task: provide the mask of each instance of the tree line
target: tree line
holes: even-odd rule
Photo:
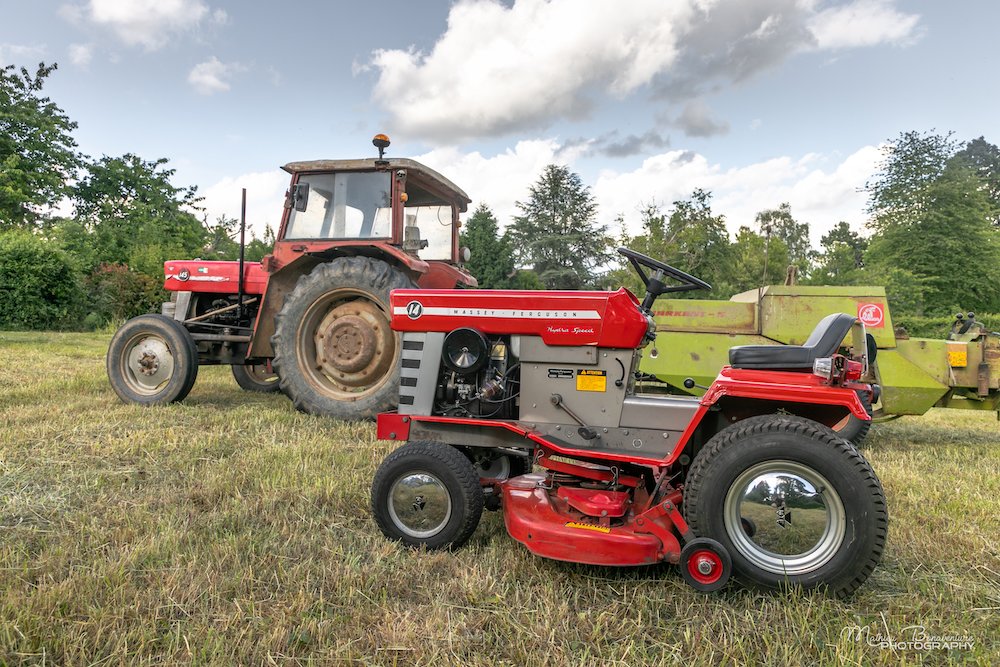
[[[711,298],[723,298],[767,284],[846,285],[884,285],[896,316],[942,316],[965,310],[1000,313],[1000,149],[981,137],[962,143],[948,133],[908,131],[886,143],[878,170],[863,187],[868,196],[866,224],[855,226],[842,220],[821,237],[819,247],[812,247],[809,223],[796,219],[788,202],[760,212],[731,237],[724,217],[712,210],[712,192],[700,189],[666,207],[654,202],[641,205],[641,233],[612,237],[606,225],[597,224],[597,205],[588,187],[564,165],[548,165],[504,231],[487,205],[481,203],[464,227],[462,241],[473,252],[468,267],[485,288],[516,288],[537,283],[547,289],[606,289],[624,285],[641,294],[643,285],[624,259],[612,252],[620,244],[669,263],[714,285]],[[706,299],[705,293],[687,292],[681,296]]]
[[[82,154],[72,134],[78,127],[59,106],[41,92],[45,81],[58,66],[41,64],[34,71],[9,65],[0,68],[0,328],[95,328],[158,308],[167,295],[162,289],[164,260],[182,258],[237,259],[237,220],[223,217],[210,224],[204,217],[196,187],[176,187],[172,182],[175,173],[165,158],[148,160],[131,153],[94,159]],[[263,240],[251,236],[246,255],[249,260],[260,261],[274,242],[270,228]],[[68,215],[55,214],[56,207],[71,209]]]
[[[473,251],[467,267],[486,288],[549,289],[611,289],[623,285],[642,293],[640,281],[614,249],[621,244],[670,263],[713,284],[713,299],[788,280],[808,285],[885,285],[896,316],[944,316],[962,309],[1000,314],[1000,150],[982,137],[961,143],[951,133],[909,131],[886,143],[880,167],[864,187],[869,199],[864,225],[841,221],[821,237],[818,249],[811,244],[809,222],[798,220],[787,202],[760,212],[730,235],[725,218],[712,209],[712,193],[701,188],[667,206],[657,202],[642,203],[639,234],[614,233],[598,221],[597,202],[578,174],[563,165],[548,165],[517,206],[517,214],[503,224],[481,203],[462,228],[462,243]],[[164,297],[162,262],[176,258],[236,259],[237,220],[223,217],[210,224],[203,214],[196,187],[173,185],[174,171],[165,158],[148,160],[134,154],[93,158],[81,154],[73,135],[77,126],[58,105],[43,94],[44,82],[57,66],[40,64],[34,72],[9,65],[0,68],[0,328],[94,328],[157,308]],[[270,227],[264,239],[250,238],[246,258],[255,262],[269,252],[274,240]],[[55,207],[72,212],[59,216]]]

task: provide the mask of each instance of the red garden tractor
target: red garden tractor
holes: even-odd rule
[[[383,158],[389,139],[378,134],[372,143],[380,150],[378,159],[322,160],[286,164],[291,180],[274,251],[261,262],[182,260],[165,262],[165,288],[174,294],[159,315],[144,315],[125,322],[112,339],[106,359],[111,386],[124,401],[150,405],[183,400],[194,384],[199,364],[230,364],[237,382],[246,390],[283,391],[301,411],[350,419],[370,418],[397,405],[401,335],[390,328],[389,293],[397,288],[448,288],[477,285],[475,279],[461,268],[458,241],[459,214],[466,210],[470,198],[447,178],[413,160]]]
[[[679,565],[684,580],[701,592],[721,589],[733,572],[756,585],[819,587],[846,596],[863,583],[880,560],[887,534],[887,510],[880,482],[859,450],[829,428],[849,414],[869,420],[859,393],[873,400],[879,388],[866,382],[873,348],[856,316],[836,313],[825,318],[804,346],[745,346],[731,349],[730,360],[702,397],[644,395],[635,391],[636,371],[645,345],[656,335],[650,307],[664,293],[711,288],[703,281],[639,253],[620,248],[643,279],[647,291],[642,302],[624,288],[614,292],[451,290],[395,290],[391,296],[392,327],[403,334],[398,411],[378,415],[379,438],[407,442],[384,459],[372,483],[372,511],[384,535],[412,546],[459,547],[475,531],[483,509],[502,509],[508,533],[535,554],[559,560],[599,565],[632,566],[669,562]]]

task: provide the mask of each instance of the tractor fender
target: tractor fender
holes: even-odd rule
[[[837,386],[826,384],[823,379],[809,373],[737,369],[726,366],[701,398],[699,408],[678,441],[677,446],[665,462],[673,464],[689,446],[705,442],[715,433],[732,424],[747,418],[767,414],[783,413],[804,417],[831,427],[850,414],[865,422],[871,419],[858,393],[872,391],[868,384],[848,383]]]

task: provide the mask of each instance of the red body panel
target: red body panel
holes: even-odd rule
[[[540,336],[547,345],[591,345],[609,348],[634,348],[639,346],[648,328],[648,321],[638,308],[638,299],[627,290],[621,289],[615,292],[477,290],[394,290],[391,295],[392,327],[398,331],[431,332],[448,332],[460,327],[473,327],[484,333]]]
[[[164,288],[170,291],[190,291],[198,293],[229,294],[238,294],[239,263],[235,261],[169,260],[164,263],[164,271],[165,277]],[[263,294],[267,286],[268,274],[258,262],[245,262],[244,267],[245,294],[256,295]]]
[[[653,564],[662,561],[664,552],[679,553],[679,545],[676,540],[665,546],[656,535],[634,531],[628,524],[618,527],[603,527],[586,520],[577,513],[564,511],[553,503],[548,490],[537,486],[545,479],[543,474],[529,474],[514,478],[502,484],[504,522],[510,535],[525,545],[530,551],[541,556],[564,561],[609,566],[632,566]]]

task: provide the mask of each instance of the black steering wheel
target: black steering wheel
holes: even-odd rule
[[[708,290],[712,289],[710,284],[664,263],[647,256],[624,247],[619,247],[618,252],[629,260],[638,273],[646,288],[647,292],[642,304],[643,309],[648,311],[657,297],[663,294],[701,289]],[[682,283],[678,285],[668,285],[663,282],[663,277],[668,277]],[[643,267],[653,272],[652,278],[647,275]]]

